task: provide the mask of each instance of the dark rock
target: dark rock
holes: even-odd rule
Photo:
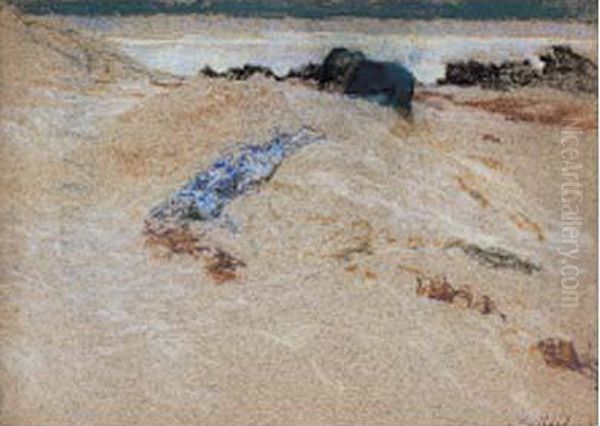
[[[247,64],[242,67],[234,67],[222,72],[216,71],[209,66],[202,68],[199,73],[202,76],[210,78],[220,78],[232,80],[247,80],[255,75],[262,75],[267,78],[271,78],[277,81],[283,81],[290,79],[310,80],[319,81],[321,73],[321,65],[310,63],[299,68],[290,70],[285,76],[279,76],[271,69],[267,67],[258,65]]]
[[[319,83],[319,87],[323,89],[328,87],[343,91],[347,86],[351,77],[359,66],[367,58],[360,52],[354,52],[344,48],[334,48],[326,57],[320,70]]]
[[[200,75],[210,78],[223,78],[231,80],[246,80],[257,74],[279,81],[294,79],[318,82],[319,89],[326,89],[340,92],[352,96],[361,97],[385,106],[390,106],[406,113],[410,112],[415,83],[415,79],[411,72],[400,64],[391,62],[384,62],[369,60],[362,52],[349,50],[344,48],[335,48],[326,57],[322,65],[311,63],[290,71],[284,76],[278,76],[270,68],[257,65],[245,65],[240,68],[232,68],[223,72],[218,72],[207,66],[200,71]]]
[[[211,78],[223,78],[231,80],[246,80],[256,75],[260,75],[277,80],[278,81],[283,79],[276,75],[270,68],[258,65],[247,64],[242,67],[235,67],[223,72],[218,72],[207,66],[202,69],[199,74]]]
[[[451,84],[461,86],[471,86],[478,85],[484,88],[499,90],[506,90],[514,86],[526,86],[535,83],[540,79],[540,75],[531,65],[529,61],[515,62],[505,62],[499,65],[493,64],[484,64],[474,60],[470,60],[447,64],[445,78],[438,83],[444,84]]]
[[[345,88],[345,93],[350,95],[363,97],[385,106],[390,106],[406,112],[411,112],[411,102],[414,92],[415,79],[411,73],[401,65],[389,62],[378,62],[366,60],[358,65],[349,80]]]
[[[341,91],[346,94],[364,98],[382,105],[397,108],[405,112],[410,112],[412,98],[414,91],[415,79],[411,72],[400,64],[396,63],[369,60],[362,52],[349,50],[344,48],[335,48],[327,56],[321,68],[319,83],[320,88],[328,88]]]
[[[298,79],[308,81],[310,80],[319,81],[321,73],[322,66],[318,64],[310,63],[297,69],[291,69],[288,73],[283,79]]]
[[[597,65],[587,58],[574,52],[569,46],[554,46],[549,53],[540,56],[541,61],[544,62],[543,77],[544,81],[550,86],[562,90],[574,92],[595,92],[597,87]]]
[[[439,84],[449,84],[461,86],[479,86],[487,89],[504,90],[532,85],[552,87],[561,90],[573,92],[585,92],[592,93],[596,91],[597,79],[597,66],[590,60],[576,53],[569,46],[553,46],[549,52],[540,56],[540,60],[544,63],[543,70],[537,71],[528,60],[520,61],[507,61],[500,64],[490,63],[486,64],[473,60],[455,62],[447,64],[445,78],[438,81]]]
[[[470,86],[478,84],[484,84],[490,80],[490,76],[492,73],[492,68],[473,60],[466,62],[447,63],[445,79],[439,83],[448,84],[452,84],[460,86]]]
[[[201,69],[199,74],[206,77],[211,78],[218,78],[222,77],[223,73],[220,73],[214,70],[209,66],[208,65]]]

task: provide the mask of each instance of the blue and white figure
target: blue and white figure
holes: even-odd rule
[[[178,219],[209,220],[219,217],[227,204],[235,198],[270,178],[284,159],[306,145],[321,141],[322,137],[306,127],[293,134],[279,133],[268,143],[263,145],[247,145],[242,147],[235,153],[228,154],[214,162],[209,169],[199,174],[188,183],[165,203],[156,207],[151,213],[151,217],[158,219]]]

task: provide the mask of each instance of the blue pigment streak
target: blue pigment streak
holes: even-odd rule
[[[270,142],[262,145],[253,144],[241,146],[237,152],[228,154],[214,162],[207,170],[200,173],[192,179],[166,202],[156,207],[151,213],[152,217],[158,219],[172,218],[176,219],[207,220],[219,217],[227,204],[236,198],[271,178],[280,164],[288,157],[304,146],[321,141],[323,138],[308,128],[303,128],[295,134],[281,133],[277,134]]]

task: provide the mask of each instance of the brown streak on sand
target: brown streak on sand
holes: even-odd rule
[[[549,367],[577,372],[587,378],[597,382],[597,358],[590,358],[584,359],[579,356],[572,341],[559,338],[547,338],[538,341],[536,346],[530,348],[531,352],[539,351],[543,357],[544,361]]]
[[[483,110],[491,113],[502,114],[508,121],[523,122],[532,122],[544,125],[559,125],[566,120],[573,119],[581,120],[580,127],[585,130],[597,129],[595,109],[588,106],[586,102],[579,98],[573,98],[568,101],[563,99],[549,98],[539,99],[532,95],[516,94],[501,95],[490,99],[459,99],[457,95],[429,90],[415,92],[414,101],[442,100],[458,106],[466,106]],[[497,136],[491,134],[483,134],[483,140],[495,143],[502,143]],[[444,109],[437,105],[437,109]]]
[[[373,254],[372,240],[374,231],[371,224],[365,220],[354,220],[347,229],[336,231],[324,241],[334,242],[336,246],[342,246],[342,248],[336,250],[332,255],[335,259],[342,260],[348,260],[352,255],[359,254],[369,255]]]
[[[448,281],[446,277],[435,277],[433,278],[422,275],[416,277],[417,283],[416,294],[419,296],[450,304],[463,309],[472,309],[483,315],[488,315],[497,312],[503,320],[506,318],[504,314],[498,312],[495,304],[489,296],[485,295],[476,295],[469,286],[465,285],[457,289],[452,286]]]
[[[455,105],[467,106],[502,115],[509,121],[534,122],[546,125],[558,125],[568,119],[582,119],[580,126],[582,129],[591,130],[596,128],[595,114],[586,107],[575,103],[567,103],[548,100],[541,101],[533,99],[513,97],[501,97],[503,96],[492,99],[458,101],[454,101]]]
[[[423,275],[424,273],[421,269],[415,266],[399,264],[398,267],[400,270],[405,271],[412,274],[419,275]]]
[[[408,248],[415,250],[423,248],[426,245],[423,237],[419,235],[413,235],[408,237],[407,244]]]
[[[314,223],[324,225],[328,225],[335,224],[338,219],[334,216],[330,215],[326,215],[315,214],[311,215],[307,215],[304,220],[308,223]]]
[[[496,159],[492,157],[489,157],[477,155],[469,155],[469,158],[471,158],[478,161],[483,164],[490,169],[497,171],[500,171],[504,169],[504,165],[501,161]]]
[[[443,99],[447,101],[453,102],[455,98],[453,95],[444,93],[436,92],[428,90],[423,90],[416,92],[413,98],[416,101],[422,101],[427,100],[433,98],[438,98]]]
[[[497,144],[501,144],[502,142],[502,141],[498,136],[491,134],[487,134],[487,133],[482,135],[482,140],[484,141],[488,141]]]
[[[467,180],[471,180],[469,176],[456,176],[455,178],[459,185],[461,190],[466,193],[472,198],[479,203],[482,208],[487,208],[490,204],[489,200],[485,197],[481,191],[475,188],[473,184],[467,182]]]
[[[244,262],[238,259],[221,249],[207,246],[202,243],[199,235],[194,232],[189,226],[154,227],[147,222],[145,231],[146,239],[146,246],[151,247],[156,247],[163,250],[164,255],[169,257],[173,254],[186,254],[196,258],[203,257],[206,263],[206,270],[209,274],[215,283],[220,284],[237,279],[237,269],[247,266]]]
[[[208,259],[207,271],[216,283],[220,284],[237,279],[238,277],[236,271],[238,268],[246,266],[244,262],[237,259],[228,253],[217,248]]]
[[[514,213],[509,216],[511,220],[519,229],[533,233],[539,241],[545,241],[545,236],[539,224],[532,221],[522,213]]]

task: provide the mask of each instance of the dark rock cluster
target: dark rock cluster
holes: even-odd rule
[[[505,62],[499,65],[492,63],[486,64],[473,60],[468,60],[447,64],[446,69],[445,78],[439,81],[440,84],[449,84],[461,86],[473,86],[478,85],[484,88],[500,90],[505,90],[513,86],[525,86],[530,84],[539,79],[539,75],[532,67],[528,60],[520,62]]]
[[[309,63],[296,69],[290,70],[287,75],[283,77],[284,80],[289,79],[298,79],[308,81],[312,80],[318,82],[320,79],[322,65],[313,63]]]
[[[550,87],[571,92],[595,92],[597,83],[597,66],[589,59],[575,52],[569,46],[553,46],[548,53],[539,56],[544,65],[541,70],[536,69],[528,60],[520,61],[507,61],[500,64],[488,63],[483,63],[473,60],[455,62],[447,64],[444,78],[437,83],[463,86],[478,86],[489,89],[498,90],[508,90],[513,88],[536,85]]]
[[[286,75],[281,76],[276,74],[271,68],[259,65],[246,64],[242,67],[236,67],[230,68],[225,71],[221,72],[216,71],[209,66],[206,66],[200,70],[200,75],[210,78],[220,78],[237,81],[242,81],[247,80],[256,75],[261,75],[264,77],[278,81],[285,81],[291,79],[295,79],[309,81],[311,80],[317,82],[320,80],[322,66],[318,64],[310,63],[298,68],[290,70]]]
[[[268,67],[247,64],[242,67],[231,68],[223,72],[218,72],[207,66],[200,71],[200,75],[212,78],[223,78],[233,80],[247,80],[255,75],[259,75],[279,81],[284,81],[290,79],[296,79],[318,83],[318,88],[322,90],[332,90],[352,96],[364,98],[385,106],[390,106],[406,113],[410,112],[415,83],[415,79],[411,72],[399,63],[369,60],[361,51],[353,51],[343,48],[335,48],[326,57],[322,64],[310,63],[299,68],[291,70],[284,76],[279,76]]]
[[[574,92],[595,92],[597,89],[597,65],[589,59],[575,52],[569,46],[554,46],[551,51],[539,57],[544,64],[542,79],[549,86],[559,89]]]
[[[222,78],[232,80],[246,80],[256,75],[262,75],[265,77],[274,79],[278,81],[286,80],[286,77],[281,77],[275,74],[270,68],[258,65],[247,64],[242,67],[237,67],[231,68],[223,72],[216,71],[208,66],[205,67],[200,70],[200,75],[210,78]]]

